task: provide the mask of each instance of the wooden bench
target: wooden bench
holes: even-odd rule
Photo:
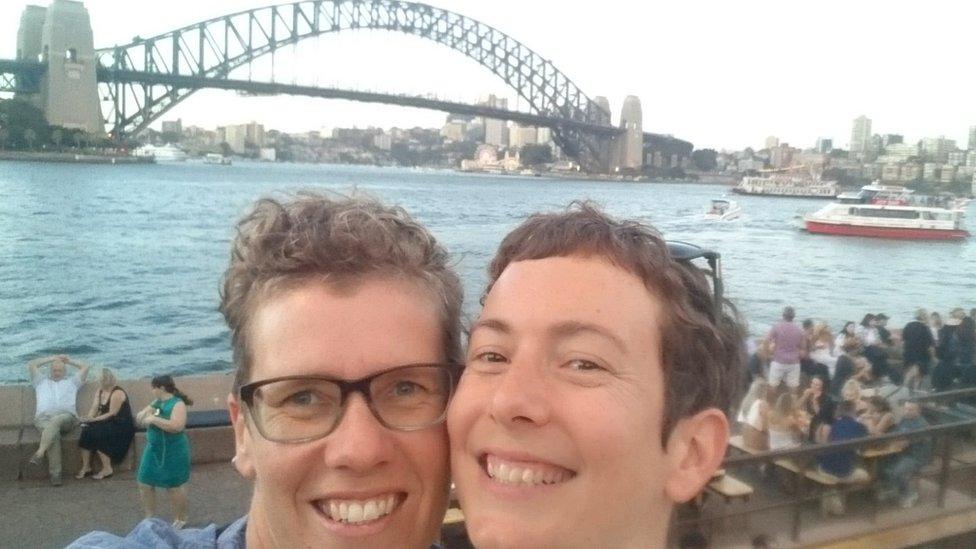
[[[708,490],[722,496],[728,502],[741,498],[746,502],[754,492],[753,488],[748,484],[728,474],[724,474],[710,482],[707,486]]]

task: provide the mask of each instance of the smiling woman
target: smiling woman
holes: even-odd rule
[[[449,413],[453,471],[472,543],[487,547],[655,547],[664,545],[671,506],[694,496],[720,465],[728,438],[727,412],[738,376],[740,332],[734,311],[711,292],[706,275],[688,261],[673,256],[665,243],[649,228],[635,223],[614,221],[586,203],[564,213],[535,215],[506,237],[492,264],[483,311],[471,330],[466,368]]]
[[[236,373],[234,393],[228,399],[236,441],[235,468],[255,485],[248,515],[217,532],[212,528],[179,532],[181,541],[224,547],[397,547],[427,549],[437,538],[448,502],[449,474],[448,440],[444,420],[459,368],[461,291],[458,277],[448,265],[446,249],[400,208],[388,208],[371,199],[304,195],[286,203],[263,199],[239,225],[223,287],[221,309],[232,331]],[[158,522],[144,521],[125,540],[154,546],[160,535],[172,540],[176,535]],[[104,546],[112,543],[110,535],[97,532],[79,541],[78,546]]]

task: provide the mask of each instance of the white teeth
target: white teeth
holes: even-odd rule
[[[362,501],[339,501],[333,500],[328,502],[328,514],[332,520],[354,524],[369,522],[390,514],[396,507],[396,495],[390,495],[385,497]]]
[[[363,512],[362,519],[366,521],[371,520],[375,520],[379,515],[377,505],[377,503],[373,501],[369,501],[363,508]]]
[[[499,482],[512,485],[526,485],[553,484],[565,481],[571,478],[571,474],[565,471],[549,469],[540,469],[525,467],[520,467],[498,462],[494,459],[486,459],[486,469],[489,476]]]

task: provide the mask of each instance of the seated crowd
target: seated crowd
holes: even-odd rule
[[[783,450],[807,444],[829,443],[927,428],[918,403],[907,399],[920,390],[940,391],[976,385],[976,369],[973,358],[976,336],[976,308],[967,316],[963,309],[954,309],[944,324],[937,313],[919,309],[914,318],[898,334],[888,330],[886,314],[867,314],[860,323],[847,322],[835,337],[826,323],[807,320],[797,325],[793,307],[786,307],[781,318],[756,345],[748,360],[747,391],[739,407],[738,419],[743,445],[751,451]],[[843,450],[816,455],[816,468],[821,477],[840,484],[871,481],[855,464],[858,453],[875,460],[875,494],[880,502],[898,497],[902,507],[913,507],[919,499],[911,481],[932,458],[932,441],[928,439],[897,440],[874,452]],[[825,513],[843,514],[843,500],[835,495],[822,501]]]

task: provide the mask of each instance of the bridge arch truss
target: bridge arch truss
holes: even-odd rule
[[[137,72],[226,79],[232,71],[281,48],[323,34],[356,29],[388,30],[425,38],[447,46],[478,62],[499,77],[524,100],[532,113],[556,120],[570,120],[593,125],[610,126],[610,114],[587,96],[564,74],[549,61],[517,40],[490,26],[454,12],[419,3],[391,0],[306,0],[287,4],[267,6],[214,18],[149,38],[137,38],[130,44],[97,50],[100,70],[109,75],[102,79],[100,94],[112,103],[106,122],[115,137],[138,133],[196,90],[174,85],[113,80],[112,72]],[[554,121],[552,138],[567,155],[578,159],[584,168],[595,171],[607,170],[608,148],[605,140],[574,127],[564,127]]]

